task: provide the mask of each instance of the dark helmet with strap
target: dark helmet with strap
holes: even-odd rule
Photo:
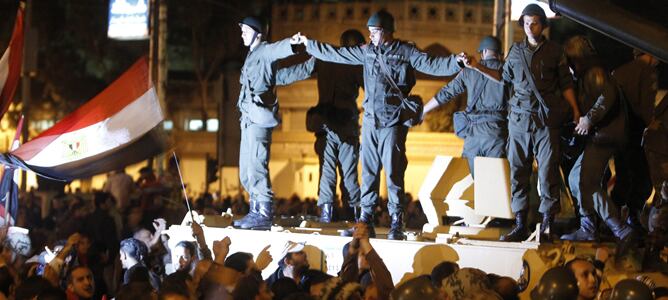
[[[501,48],[501,43],[496,37],[490,36],[485,36],[480,42],[477,52],[481,52],[485,49],[493,50],[498,53],[500,52]]]
[[[572,271],[568,268],[563,266],[552,268],[546,271],[541,278],[538,284],[531,292],[531,300],[542,300],[575,299],[578,297],[579,291],[576,278]]]
[[[394,19],[392,15],[388,12],[384,10],[380,10],[375,13],[369,18],[367,23],[367,27],[380,27],[389,32],[394,32],[395,28],[394,27]]]
[[[250,27],[258,33],[261,34],[266,34],[267,28],[268,30],[267,25],[263,20],[262,18],[254,16],[247,16],[239,22],[239,26],[244,25],[246,25]]]
[[[520,17],[519,18],[519,25],[522,26],[524,25],[523,19],[525,15],[535,16],[539,16],[542,24],[546,27],[549,26],[546,14],[543,8],[538,5],[538,4],[533,3],[528,5],[523,9],[523,10]]]
[[[641,282],[637,280],[631,279],[625,279],[618,282],[615,286],[610,296],[610,300],[631,300],[650,299],[654,299],[652,292],[648,286]]]
[[[590,57],[596,55],[596,51],[593,45],[590,40],[586,37],[582,35],[577,35],[568,39],[564,44],[564,49],[565,55],[569,58],[583,58]]]
[[[340,40],[341,46],[353,46],[362,44],[366,43],[365,39],[362,33],[359,31],[355,29],[351,29],[344,31],[341,35]]]
[[[390,298],[396,300],[414,300],[437,299],[440,295],[439,291],[431,282],[428,276],[418,276],[420,277],[413,278],[407,281],[400,285],[391,292]]]

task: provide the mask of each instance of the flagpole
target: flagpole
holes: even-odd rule
[[[183,192],[188,210],[191,217],[192,222],[195,222],[194,218],[189,201],[184,183],[182,176],[181,170],[180,169],[180,165],[177,157],[175,153],[175,151],[173,151],[173,155],[174,159],[177,169],[182,187]]]

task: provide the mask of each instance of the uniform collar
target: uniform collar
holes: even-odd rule
[[[531,50],[536,51],[541,48],[543,44],[547,41],[547,38],[544,36],[542,36],[541,40],[538,44],[535,49],[532,49],[528,41],[528,39],[529,38],[525,37],[522,43],[522,45],[523,47]]]

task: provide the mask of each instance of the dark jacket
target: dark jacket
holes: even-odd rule
[[[267,108],[272,111],[275,124],[259,124],[265,127],[272,127],[278,124],[279,120],[278,115],[278,103],[275,90],[275,73],[277,72],[278,60],[284,58],[293,54],[292,47],[289,39],[285,39],[278,42],[270,43],[263,41],[254,49],[249,52],[245,60],[241,71],[240,80],[241,88],[237,106],[241,114],[241,122],[251,122],[254,116],[250,115],[256,112],[256,108],[259,106]]]
[[[318,103],[313,112],[318,114],[322,117],[323,125],[344,137],[359,136],[359,112],[356,101],[359,94],[359,90],[363,85],[363,71],[361,66],[340,64],[317,60],[313,57],[303,63],[280,69],[277,74],[276,79],[277,85],[287,85],[297,81],[306,79],[317,73]]]
[[[626,108],[621,102],[617,92],[617,88],[614,82],[608,74],[602,67],[594,66],[585,70],[578,82],[577,87],[579,108],[585,118],[589,119],[594,126],[591,138],[594,143],[618,146],[622,146],[626,141],[627,135],[626,129],[627,121],[625,112]]]
[[[632,112],[631,130],[636,134],[641,134],[652,118],[657,90],[657,73],[656,69],[640,59],[637,59],[625,64],[613,71],[613,77],[622,90]]]
[[[377,128],[391,127],[400,124],[400,117],[402,97],[408,95],[416,82],[415,75],[415,70],[428,74],[438,76],[451,76],[461,69],[457,63],[455,56],[441,57],[433,57],[417,49],[415,45],[406,42],[395,40],[385,45],[377,46],[370,44],[360,46],[344,47],[337,47],[309,39],[306,48],[307,52],[318,59],[337,63],[363,66],[365,98],[363,103],[364,113],[364,121]],[[395,91],[381,69],[379,59],[385,61],[393,79],[402,92]]]
[[[514,91],[509,101],[512,112],[518,113],[531,114],[534,121],[538,126],[559,127],[564,123],[568,116],[569,108],[568,102],[562,98],[562,91],[573,87],[573,82],[562,47],[556,43],[545,39],[534,49],[530,48],[527,39],[514,43],[511,47],[503,67],[502,77],[504,81],[510,83]],[[545,101],[544,106],[537,98],[527,76],[532,76],[539,94]],[[530,75],[525,72],[525,59],[530,68]]]

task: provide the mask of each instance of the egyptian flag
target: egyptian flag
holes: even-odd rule
[[[22,60],[24,37],[24,28],[23,24],[24,16],[24,2],[21,0],[18,10],[14,25],[12,36],[8,47],[5,51],[0,59],[0,119],[4,114],[13,100],[20,77]]]
[[[18,210],[19,187],[18,184],[20,174],[19,173],[19,169],[13,166],[4,166],[2,175],[0,181],[0,216],[0,226],[14,226]],[[20,135],[22,131],[23,121],[24,119],[22,115],[18,124],[13,142],[11,146],[11,150],[16,150],[20,144]]]
[[[162,129],[163,113],[153,85],[149,80],[147,59],[143,57],[102,92],[72,113],[38,136],[10,153],[0,156],[0,163],[6,163],[30,170],[42,176],[55,179],[68,180],[83,178],[121,168],[164,152],[167,147],[166,137]]]

